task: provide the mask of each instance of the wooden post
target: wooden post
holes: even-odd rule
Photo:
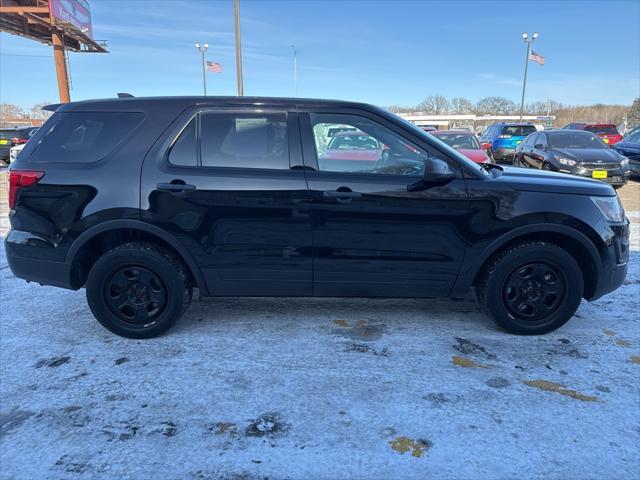
[[[67,65],[65,59],[65,50],[63,37],[61,32],[53,27],[52,32],[52,41],[54,53],[54,57],[60,102],[62,103],[66,103],[70,102],[69,82],[68,79]]]

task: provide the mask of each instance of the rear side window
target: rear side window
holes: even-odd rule
[[[71,112],[69,113],[58,113],[47,124],[48,129],[31,154],[31,159],[37,161],[75,163],[86,163],[98,161],[113,151],[142,121],[144,117],[143,113],[121,112]]]
[[[520,136],[526,136],[537,131],[534,125],[517,125],[515,126],[507,126],[503,127],[502,132],[503,135]]]
[[[263,114],[217,113],[201,113],[201,165],[207,167],[226,167],[276,169],[289,169],[289,157],[287,131],[287,119],[285,113]]]

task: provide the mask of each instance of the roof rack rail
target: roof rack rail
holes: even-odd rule
[[[128,93],[117,93],[117,97],[120,98],[134,98],[134,96]]]

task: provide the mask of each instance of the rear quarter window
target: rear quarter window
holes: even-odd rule
[[[30,155],[31,160],[43,162],[82,163],[96,162],[109,154],[132,133],[145,117],[142,113],[128,112],[70,112],[68,113],[57,113],[46,124],[46,130],[37,143]]]

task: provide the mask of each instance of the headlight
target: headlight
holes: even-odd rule
[[[620,163],[621,166],[625,166],[628,165],[629,161],[630,160],[626,157],[623,157],[622,161]]]
[[[574,160],[568,158],[560,157],[556,157],[556,160],[561,164],[569,166],[573,166],[576,165],[577,162]]]
[[[596,196],[594,197],[590,197],[593,202],[608,221],[619,223],[624,221],[625,217],[625,212],[617,196]]]

